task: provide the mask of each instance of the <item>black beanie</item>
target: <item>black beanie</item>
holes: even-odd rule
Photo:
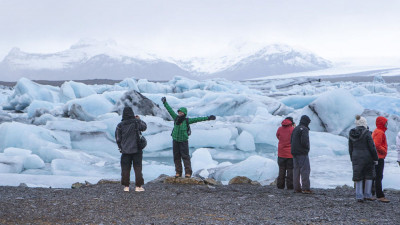
[[[123,110],[122,120],[126,120],[133,119],[135,116],[133,111],[131,107],[126,106]]]

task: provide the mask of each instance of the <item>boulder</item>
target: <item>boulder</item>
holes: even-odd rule
[[[215,181],[217,180],[210,178],[206,178],[204,181],[205,184],[217,186],[220,185],[221,185],[223,184],[219,181]]]
[[[121,115],[124,107],[127,106],[131,107],[136,115],[147,115],[160,117],[167,120],[171,120],[170,116],[166,110],[161,108],[151,100],[144,96],[140,93],[134,90],[124,93],[124,94],[119,101],[115,104],[114,109],[117,113]]]
[[[71,188],[73,189],[77,189],[80,188],[85,185],[85,184],[77,182],[73,184],[72,184]]]
[[[159,177],[153,180],[148,182],[149,183],[164,183],[165,179],[169,176],[165,174],[161,174]]]
[[[120,184],[120,180],[114,180],[100,179],[102,180],[98,181],[97,185],[102,184]]]
[[[196,177],[188,178],[180,178],[170,177],[166,177],[164,181],[165,184],[182,184],[199,185],[205,185],[205,182],[201,179]]]
[[[229,181],[229,185],[236,184],[251,184],[252,180],[244,176],[237,176],[233,178]]]

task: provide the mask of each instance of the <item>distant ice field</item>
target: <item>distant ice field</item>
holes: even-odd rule
[[[304,76],[246,81],[241,82],[216,79],[200,81],[177,77],[165,82],[155,82],[130,78],[114,84],[89,84],[68,81],[56,86],[40,84],[24,78],[20,79],[11,89],[3,86],[0,91],[0,185],[18,186],[22,182],[32,187],[52,187],[69,188],[73,182],[96,182],[101,179],[120,179],[120,154],[114,139],[115,126],[121,121],[120,112],[125,104],[132,106],[134,110],[149,126],[144,133],[149,143],[144,152],[143,172],[146,183],[162,174],[174,175],[171,132],[173,123],[161,103],[161,97],[165,96],[172,108],[187,107],[189,117],[216,115],[216,120],[193,124],[189,141],[193,170],[197,176],[213,178],[226,183],[235,176],[246,176],[265,185],[274,181],[278,174],[276,131],[285,117],[292,116],[297,124],[302,114],[311,117],[310,134],[311,187],[332,188],[346,184],[352,186],[352,170],[348,152],[347,134],[354,125],[355,114],[366,116],[370,130],[375,129],[376,116],[384,116],[390,119],[387,134],[389,149],[386,161],[383,185],[387,188],[400,189],[400,169],[397,163],[397,153],[395,147],[395,138],[400,128],[400,81],[388,83],[384,74],[396,74],[397,69],[386,69],[371,73],[369,82],[336,81]],[[351,74],[356,71],[346,71]]]

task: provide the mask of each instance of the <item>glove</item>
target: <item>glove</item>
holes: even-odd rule
[[[215,120],[216,118],[217,117],[213,115],[209,115],[211,116],[208,116],[208,120]]]
[[[377,165],[378,165],[378,161],[374,161],[374,164]]]
[[[122,150],[120,148],[118,149],[121,154],[122,152]]]
[[[162,97],[161,99],[162,103],[165,103],[166,101],[166,97]]]

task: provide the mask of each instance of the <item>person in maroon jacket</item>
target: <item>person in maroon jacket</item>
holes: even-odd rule
[[[282,126],[278,128],[276,135],[279,141],[278,144],[278,158],[279,174],[277,180],[277,187],[280,189],[284,189],[285,185],[285,177],[286,179],[286,185],[287,189],[293,189],[293,157],[291,153],[291,135],[295,126],[295,124],[292,117],[287,117],[281,122]]]

